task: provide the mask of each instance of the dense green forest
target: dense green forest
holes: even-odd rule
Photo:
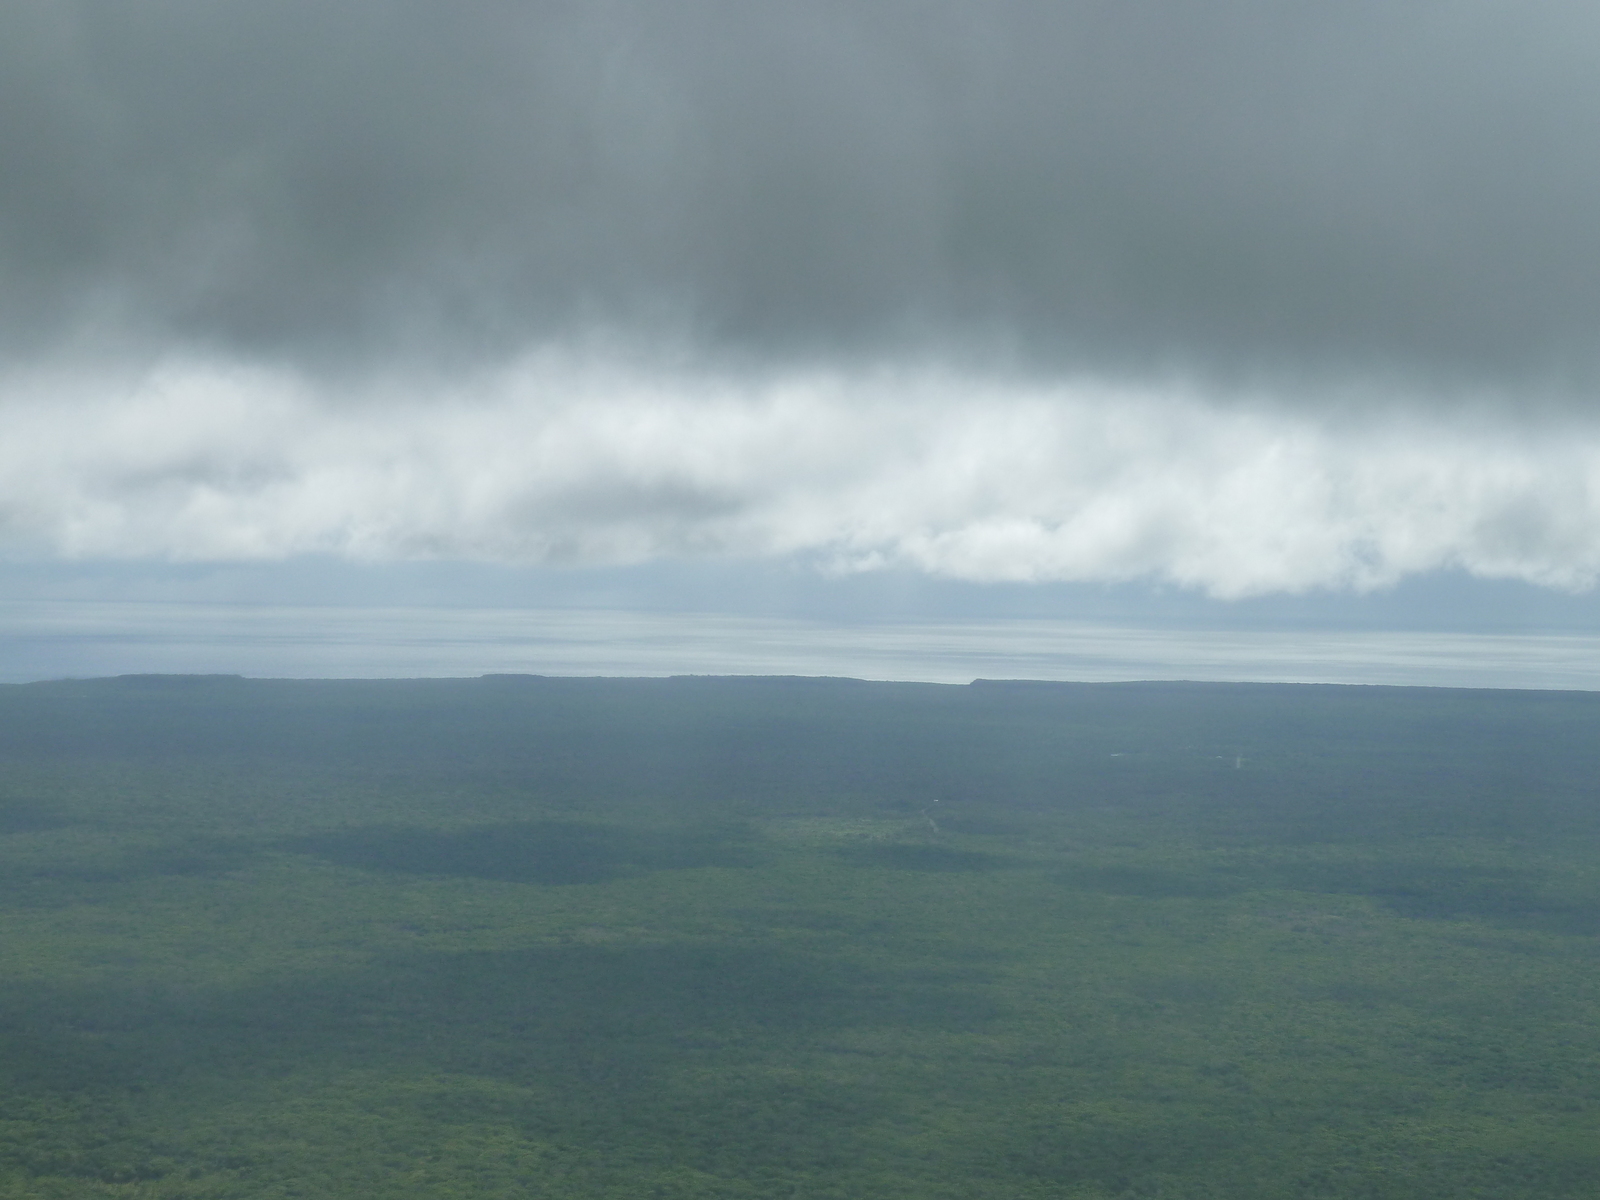
[[[1592,1199],[1600,1188],[1600,694],[1276,685],[979,683],[966,687],[794,679],[294,681],[148,676],[0,688],[0,1197],[200,1199],[481,1197],[1312,1200]]]

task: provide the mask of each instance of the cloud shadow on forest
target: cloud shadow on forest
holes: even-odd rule
[[[406,825],[369,825],[296,838],[280,843],[284,849],[314,855],[337,865],[387,873],[466,877],[506,882],[557,885],[601,883],[617,877],[653,871],[705,867],[744,867],[756,864],[754,851],[732,839],[730,829],[676,829],[641,831],[573,821],[529,821],[448,830]]]
[[[735,1070],[748,1065],[752,1036],[773,1053],[799,1053],[816,1036],[855,1027],[958,1032],[978,1029],[1001,1014],[983,989],[988,973],[967,967],[902,971],[764,945],[711,944],[628,946],[562,945],[513,950],[395,956],[369,965],[234,990],[150,986],[61,989],[6,988],[0,1042],[9,1087],[37,1094],[64,1088],[122,1090],[132,1086],[176,1097],[202,1081],[241,1081],[352,1070],[475,1076],[548,1092],[588,1091],[620,1099],[654,1086],[664,1071],[699,1065]]]
[[[927,872],[960,872],[992,870],[1014,865],[1003,856],[982,851],[966,850],[935,844],[886,842],[864,846],[850,847],[840,852],[850,861],[859,866]]]

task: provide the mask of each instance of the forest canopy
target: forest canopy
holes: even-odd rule
[[[754,678],[293,681],[136,676],[0,687],[0,1196],[226,1200],[248,1197],[817,1197],[1327,1200],[1590,1197],[1600,1172],[1600,983],[1594,970],[1600,924],[1600,694],[1274,685],[977,683],[969,687]]]

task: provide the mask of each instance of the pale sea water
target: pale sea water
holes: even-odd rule
[[[137,673],[235,673],[257,677],[454,677],[503,672],[567,675],[782,674],[957,683],[979,678],[1083,680],[1179,679],[1575,689],[1600,689],[1600,636],[1332,630],[1190,630],[1033,619],[861,622],[584,609],[267,606],[201,603],[14,600],[0,603],[0,682]]]

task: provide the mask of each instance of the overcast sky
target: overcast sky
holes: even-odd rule
[[[548,573],[631,569],[632,603],[699,564],[737,607],[726,564],[782,564],[825,580],[868,574],[961,585],[974,612],[1018,588],[1131,586],[1216,602],[1379,593],[1415,576],[1454,579],[1463,605],[1489,580],[1583,595],[1600,574],[1600,9],[1575,3],[1415,0],[983,0],[340,0],[0,0],[0,552],[30,590],[53,563],[65,588],[89,564],[249,564],[266,596],[273,563],[289,578],[428,560]]]

